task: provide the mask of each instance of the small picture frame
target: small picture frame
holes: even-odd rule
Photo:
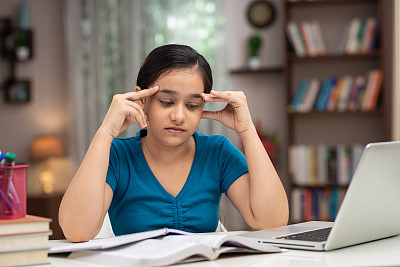
[[[6,102],[20,104],[29,103],[31,99],[31,82],[28,80],[8,80],[5,84],[4,90],[5,94],[5,98]]]

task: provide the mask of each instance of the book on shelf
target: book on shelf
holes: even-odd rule
[[[323,144],[317,145],[307,145],[300,144],[290,146],[289,151],[289,172],[292,180],[295,185],[306,186],[319,186],[334,185],[347,186],[350,182],[351,178],[360,159],[363,148],[363,146],[359,144],[351,145],[328,146]]]
[[[350,97],[349,99],[348,108],[350,111],[354,111],[358,110],[359,104],[361,101],[361,96],[365,86],[365,77],[362,75],[357,75],[355,79]]]
[[[373,44],[375,32],[379,30],[376,27],[378,26],[376,18],[372,17],[370,17],[366,20],[365,25],[366,23],[365,28],[364,39],[361,48],[361,53],[365,54],[366,53],[370,52],[373,48]]]
[[[81,247],[70,254],[69,258],[87,262],[106,264],[108,266],[133,266],[140,265],[161,266],[184,262],[203,260],[212,260],[218,258],[221,253],[271,253],[280,252],[282,251],[278,248],[260,243],[255,239],[247,238],[235,235],[222,233],[196,234],[186,232],[172,229],[165,228],[157,230],[127,235],[120,237],[105,238],[97,241],[93,240],[92,246],[83,248]],[[97,249],[100,247],[95,242],[101,242],[103,249]],[[111,248],[108,243],[112,244]],[[125,242],[128,240],[132,242]]]
[[[381,88],[383,76],[383,72],[380,70],[373,70],[368,73],[368,75],[367,82],[365,90],[365,95],[364,100],[362,104],[362,110],[367,111],[375,110]]]
[[[303,101],[303,100],[305,97],[307,90],[308,90],[309,82],[307,79],[302,79],[304,80],[301,80],[297,87],[296,92],[293,98],[291,105],[291,109],[294,111],[298,111],[299,107]]]
[[[343,77],[344,80],[341,88],[340,88],[338,101],[336,109],[341,112],[346,111],[348,107],[349,99],[351,92],[353,83],[353,77],[349,75],[347,75]]]
[[[369,17],[365,19],[354,18],[347,24],[343,28],[342,32],[338,46],[338,51],[348,54],[365,54],[371,52],[377,48],[379,36],[379,20],[373,17]]]
[[[323,86],[317,98],[317,102],[315,104],[316,110],[321,111],[327,111],[331,96],[334,95],[331,93],[335,90],[337,82],[337,77],[333,76],[323,81]]]
[[[300,22],[300,31],[303,37],[304,43],[305,43],[306,51],[308,56],[317,56],[318,54],[317,46],[315,41],[316,39],[313,34],[312,29],[309,22],[305,21],[301,21],[303,22]]]
[[[288,38],[294,49],[294,51],[297,56],[302,57],[306,55],[306,50],[303,37],[301,33],[300,32],[299,26],[293,21],[288,21],[286,28]]]
[[[313,110],[320,111],[326,111],[330,112],[337,111],[341,112],[348,111],[372,111],[376,110],[382,87],[383,73],[381,70],[371,70],[365,75],[359,75],[355,76],[347,75],[337,77],[333,76],[323,80],[322,82],[315,78],[301,80],[297,87],[290,105],[290,110],[294,112],[309,112]]]
[[[338,103],[339,102],[340,92],[342,90],[345,80],[346,79],[342,76],[343,77],[338,77],[337,82],[336,84],[333,84],[330,90],[330,93],[328,97],[326,107],[325,105],[325,110],[330,111],[335,111]]]
[[[290,215],[291,221],[296,222],[308,221],[315,220],[330,221],[334,221],[347,189],[341,188],[302,188],[296,187],[291,190],[291,206]]]
[[[322,33],[321,27],[318,21],[302,21],[298,23],[289,20],[286,26],[286,30],[288,37],[290,43],[294,49],[295,54],[301,57],[306,56],[313,56],[322,55],[326,54],[326,48]]]
[[[310,24],[312,31],[313,36],[316,44],[317,50],[318,55],[322,55],[326,54],[327,51],[324,39],[322,33],[321,27],[318,21],[314,20],[315,21],[311,21]]]
[[[320,89],[320,80],[316,78],[312,78],[309,82],[309,84],[306,90],[304,97],[301,102],[296,104],[295,108],[292,109],[299,112],[310,112],[313,108],[314,103],[316,99]]]
[[[338,46],[337,51],[339,54],[344,53],[345,49],[346,42],[348,34],[349,28],[349,23],[346,23],[343,28],[341,33]]]

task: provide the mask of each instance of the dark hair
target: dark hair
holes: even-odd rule
[[[161,75],[173,70],[197,68],[201,75],[204,86],[204,93],[210,93],[213,82],[211,69],[208,63],[204,57],[191,47],[184,45],[172,44],[168,44],[156,48],[152,51],[149,54],[145,59],[139,71],[137,78],[137,84],[141,89],[145,89],[154,84],[154,83]]]

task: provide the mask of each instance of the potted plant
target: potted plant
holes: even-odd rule
[[[260,68],[261,62],[259,55],[259,50],[262,44],[262,40],[260,36],[256,34],[251,36],[250,36],[248,40],[249,50],[249,62],[248,60],[249,68],[252,69],[256,69]]]

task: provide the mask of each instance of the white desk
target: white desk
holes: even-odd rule
[[[306,267],[311,266],[315,267],[330,266],[400,266],[400,236],[390,238],[381,240],[328,252],[315,252],[296,250],[287,250],[286,252],[274,254],[243,254],[243,256],[235,256],[223,255],[218,259],[214,261],[206,261],[176,265],[182,267],[186,266],[195,267],[221,267],[244,266],[248,267],[257,266],[291,266],[302,266]],[[98,267],[103,265],[91,264],[69,259],[65,256],[57,255],[49,255],[50,266],[65,267],[75,266],[82,267]]]

